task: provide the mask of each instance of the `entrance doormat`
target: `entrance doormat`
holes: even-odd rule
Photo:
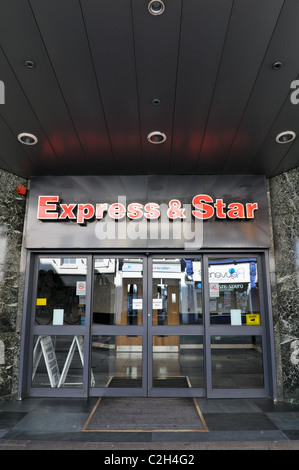
[[[168,377],[164,379],[153,379],[153,387],[158,388],[188,388],[190,387],[187,376],[178,377],[173,377],[175,378]],[[113,377],[107,385],[111,388],[142,388],[142,379],[130,379],[119,377]]]
[[[198,432],[209,431],[195,398],[179,398],[135,397],[101,397],[97,402],[82,430],[88,432],[94,431],[117,432]]]

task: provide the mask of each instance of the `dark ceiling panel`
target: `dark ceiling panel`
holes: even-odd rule
[[[2,47],[10,63],[14,68],[16,75],[40,122],[42,127],[46,132],[49,140],[65,171],[72,174],[80,173],[82,166],[88,167],[65,102],[56,79],[55,73],[40,35],[39,30],[28,2],[21,0],[12,1],[6,0],[1,3],[0,27]],[[29,70],[23,63],[28,59],[34,60],[36,67]]]
[[[251,167],[248,168],[248,171],[253,171],[264,174],[266,171],[269,176],[273,176],[278,168],[286,157],[287,153],[290,152],[294,142],[279,144],[275,140],[277,135],[284,131],[292,131],[296,120],[298,121],[299,115],[299,109],[290,102],[289,93],[276,119],[267,136]],[[299,166],[299,154],[297,154],[297,163]],[[298,133],[299,127],[297,124],[295,131]]]
[[[206,2],[191,0],[183,3],[179,60],[176,95],[172,150],[171,173],[181,173],[190,174],[195,171],[204,133],[218,69],[233,1],[223,1],[213,0]]]
[[[266,0],[262,2],[258,0],[238,0],[233,7],[222,57],[220,61],[220,66],[205,133],[204,139],[199,158],[198,171],[202,173],[216,172],[221,171],[223,161],[230,149],[240,121],[256,79],[281,9],[282,1],[278,0]]]
[[[160,17],[149,14],[147,0],[0,0],[0,80],[5,83],[5,104],[0,104],[0,167],[24,177],[43,175],[134,174],[153,175],[151,192],[155,195],[155,185],[162,186],[164,174],[264,174],[271,176],[298,166],[298,137],[291,145],[275,144],[275,135],[284,130],[293,130],[299,135],[298,119],[299,107],[290,103],[290,83],[299,76],[298,0],[165,0],[165,11]],[[16,139],[20,132],[34,133],[38,139],[37,146],[24,146]],[[165,132],[167,139],[163,144],[155,145],[147,142],[147,135],[153,131]],[[29,68],[24,65],[27,58],[35,61],[35,67]],[[273,70],[272,65],[277,60],[283,64],[280,70]],[[154,105],[152,100],[160,99],[160,105]]]
[[[96,73],[101,95],[109,133],[114,151],[117,168],[117,172],[124,173],[143,173],[142,156],[141,152],[138,102],[136,84],[134,45],[130,0],[111,0],[107,1],[81,0],[84,19],[86,26]]]
[[[296,19],[299,18],[299,2],[285,2],[283,7],[257,79],[237,134],[224,167],[225,173],[236,173],[243,171],[261,172],[261,155],[259,151],[265,140],[269,138],[270,152],[268,156],[263,152],[264,158],[269,159],[271,170],[269,174],[273,174],[273,160],[275,168],[280,160],[288,150],[288,146],[278,146],[273,140],[277,134],[285,130],[285,123],[279,122],[279,116],[285,102],[289,102],[290,84],[297,76],[299,67],[298,50],[298,24]],[[299,106],[296,114],[296,107],[288,106],[287,112],[291,112],[289,123],[292,129],[298,118]],[[275,136],[270,130],[276,118],[278,123]],[[271,66],[278,61],[282,62],[282,68],[276,70]],[[268,164],[265,160],[264,170],[267,175]]]
[[[137,80],[141,128],[141,139],[143,152],[144,168],[146,173],[168,173],[169,169],[171,148],[173,115],[174,111],[177,67],[179,44],[182,0],[173,0],[167,3],[167,7],[162,16],[156,16],[149,14],[146,1],[132,0]],[[162,145],[149,143],[147,139],[148,134],[155,131],[166,133],[166,142]],[[161,103],[158,107],[152,104],[152,99],[160,99]]]
[[[2,117],[0,115],[0,130],[1,142],[0,155],[2,166],[0,167],[12,173],[17,174],[21,176],[26,176],[30,174],[31,168],[31,163],[24,150],[20,146],[19,142],[15,138],[15,137],[7,125]]]
[[[281,173],[286,172],[291,169],[293,169],[299,166],[299,143],[297,139],[290,147],[290,149],[286,152],[284,157],[281,161],[280,163],[275,169],[271,176],[274,176]],[[299,189],[298,187],[298,191],[299,193]]]
[[[31,175],[43,174],[45,171],[49,174],[59,174],[62,170],[56,156],[45,135],[15,75],[2,50],[0,48],[0,62],[1,78],[5,84],[5,100],[7,104],[0,107],[0,111],[3,118],[7,125],[10,129],[15,141],[15,152],[9,155],[9,164],[15,172],[27,178]],[[29,132],[38,136],[38,146],[24,146],[17,140],[17,136],[24,132]],[[20,163],[22,159],[24,160],[28,159],[29,165],[25,163],[20,168]],[[5,141],[3,135],[1,135],[1,143]]]
[[[93,172],[98,172],[104,169],[113,174],[116,169],[100,97],[83,20],[79,3],[72,0],[54,0],[47,2],[36,0],[30,0],[39,29],[65,101],[83,150]],[[70,11],[72,13],[70,22]]]

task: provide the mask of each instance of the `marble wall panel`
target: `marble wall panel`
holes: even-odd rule
[[[299,401],[299,209],[299,167],[293,170],[270,179],[269,183],[273,234],[273,251],[275,263],[273,280],[272,284],[273,290],[273,302],[274,324],[276,343],[276,349],[280,354],[281,371],[278,375],[281,381],[279,385],[283,394],[283,398],[292,401]]]
[[[27,187],[27,181],[21,178],[0,169],[0,344],[1,348],[0,369],[0,397],[10,395],[15,387],[18,373],[18,361],[20,345],[20,337],[18,329],[18,317],[20,313],[19,298],[20,285],[22,281],[20,279],[20,260],[22,247],[23,229],[26,205],[26,196],[19,195],[16,188],[19,186]]]

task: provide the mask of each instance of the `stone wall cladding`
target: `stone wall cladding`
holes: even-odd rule
[[[27,187],[27,180],[14,175],[3,170],[0,170],[0,397],[8,396],[12,395],[17,386],[20,343],[19,318],[20,312],[19,298],[20,287],[23,288],[20,273],[20,262],[22,247],[23,229],[26,206],[26,196],[19,195],[17,192],[17,186]]]
[[[291,401],[299,402],[299,166],[293,170],[274,177],[269,180],[273,236],[273,244],[275,263],[275,286],[273,286],[273,300],[274,326],[276,333],[276,342],[279,338],[279,343],[276,349],[280,349],[281,359],[281,375],[283,394],[284,399]]]

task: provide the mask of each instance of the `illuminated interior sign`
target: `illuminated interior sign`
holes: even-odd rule
[[[145,204],[135,202],[125,205],[119,202],[110,204],[106,203],[61,203],[58,195],[43,195],[38,197],[37,219],[43,221],[65,221],[69,220],[77,222],[79,224],[84,224],[89,221],[103,219],[107,214],[111,219],[120,220],[126,217],[132,220],[138,220],[144,218],[150,220],[158,220],[161,214],[161,205],[153,202],[149,202]],[[194,218],[205,221],[214,217],[218,219],[254,219],[258,206],[258,202],[248,202],[244,204],[239,202],[231,202],[227,204],[220,198],[215,200],[210,196],[206,194],[199,194],[192,198],[192,214]],[[178,199],[171,199],[167,206],[167,217],[171,220],[179,219],[183,220],[186,219],[186,209]]]

